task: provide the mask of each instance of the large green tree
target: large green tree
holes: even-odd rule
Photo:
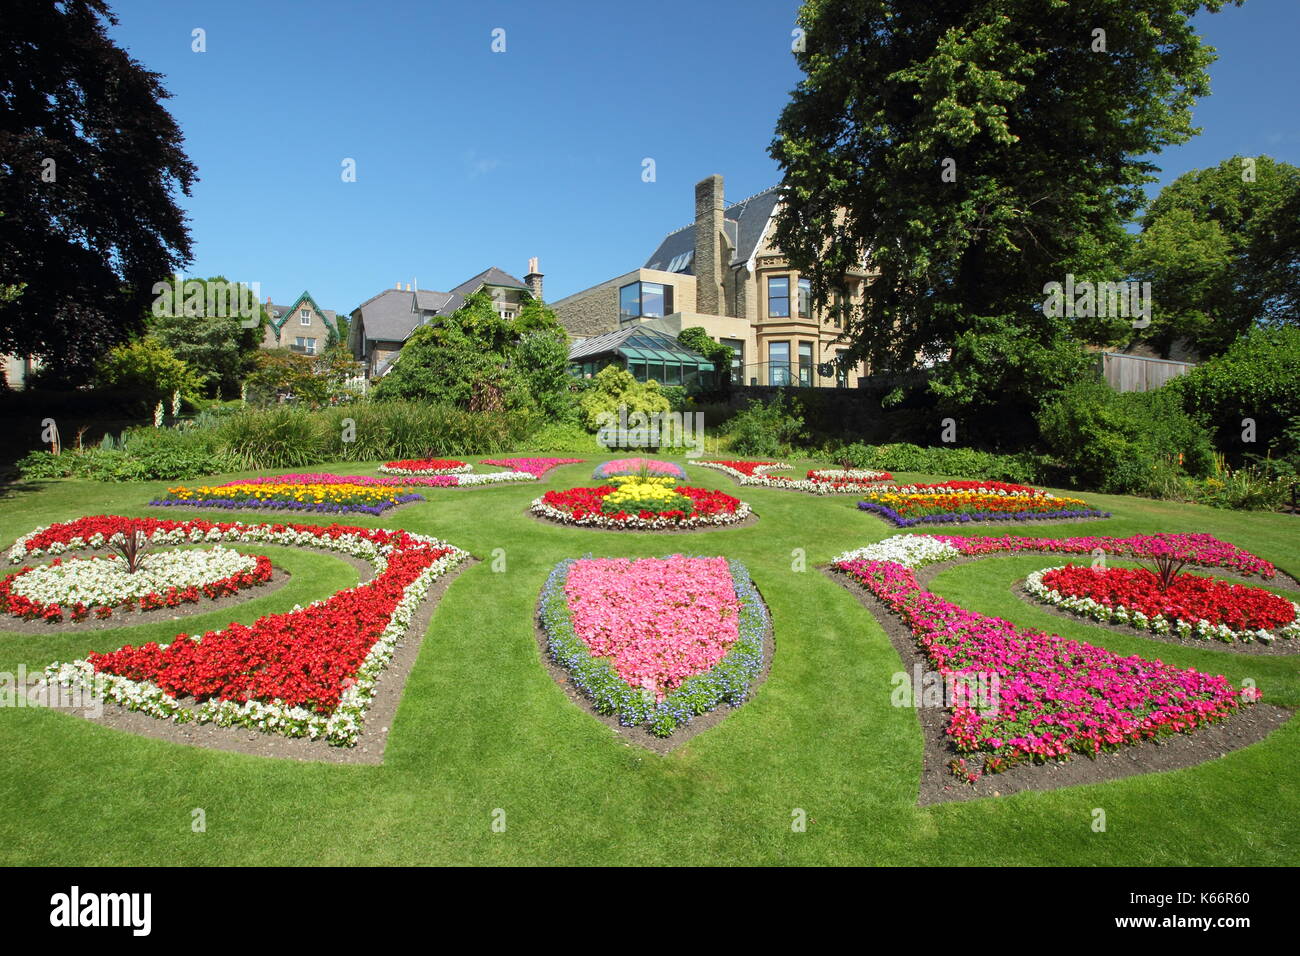
[[[1153,283],[1152,324],[1140,334],[1168,355],[1172,344],[1183,339],[1204,357],[1222,353],[1240,336],[1256,326],[1296,323],[1300,278],[1300,168],[1265,157],[1232,157],[1216,166],[1183,174],[1163,189],[1146,210],[1133,255],[1133,275]]]
[[[37,355],[53,368],[87,369],[108,349],[140,331],[154,282],[169,277],[190,259],[190,239],[184,215],[176,201],[177,190],[188,195],[196,170],[183,151],[181,130],[161,102],[168,96],[158,74],[149,71],[110,40],[105,26],[116,22],[104,0],[30,0],[6,5],[0,37],[0,241],[0,287],[26,284],[24,294],[0,305],[0,352]]]
[[[776,224],[776,241],[811,284],[818,304],[866,260],[877,275],[847,325],[853,352],[876,368],[900,370],[937,360],[931,386],[950,404],[965,407],[1034,400],[1073,378],[1085,363],[1072,320],[1043,315],[1044,285],[1072,274],[1081,279],[1121,279],[1128,240],[1124,228],[1144,203],[1143,184],[1152,180],[1151,154],[1194,135],[1189,107],[1209,90],[1206,68],[1214,57],[1191,26],[1197,9],[1219,10],[1222,0],[809,0],[798,15],[807,48],[795,56],[805,75],[779,119],[771,152],[782,168],[784,205]]]
[[[186,296],[181,297],[179,310],[174,296],[163,295],[152,305],[147,322],[149,332],[176,354],[197,376],[203,391],[210,397],[237,397],[243,377],[251,371],[269,317],[257,299],[220,275],[207,279],[182,281],[195,292],[200,292],[204,307],[186,310]],[[216,309],[219,314],[207,314],[206,303],[215,297],[207,295],[209,284],[222,291],[224,297],[214,300],[225,305]],[[245,321],[238,313],[239,304],[246,305],[250,303],[254,306],[256,323],[246,328]]]

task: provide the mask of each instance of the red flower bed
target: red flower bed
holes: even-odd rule
[[[1122,606],[1150,617],[1161,615],[1166,618],[1193,622],[1203,620],[1238,630],[1275,629],[1295,620],[1295,609],[1290,601],[1263,589],[1188,573],[1177,575],[1167,591],[1161,593],[1157,576],[1147,569],[1083,567],[1069,565],[1044,573],[1042,583],[1064,595],[1087,598],[1107,606]]]
[[[135,600],[125,599],[117,607],[137,606],[142,610],[152,610],[167,607],[176,607],[185,603],[198,603],[202,597],[215,600],[271,580],[273,568],[270,559],[261,555],[255,555],[256,567],[250,571],[241,572],[199,586],[171,587],[162,592],[151,592]],[[66,612],[74,622],[85,620],[93,612],[97,619],[106,619],[112,615],[113,605],[98,605],[92,608],[79,602],[66,607],[56,604],[43,605],[12,591],[13,580],[32,568],[26,567],[0,580],[0,611],[28,620],[40,619],[55,623],[62,621]],[[52,564],[58,564],[60,559],[56,559]]]
[[[952,480],[936,483],[910,483],[904,487],[909,491],[932,491],[936,492],[953,491],[980,491],[992,493],[1041,495],[1045,492],[1030,486],[991,480]]]
[[[680,510],[661,512],[642,511],[635,516],[624,512],[602,516],[607,519],[620,522],[636,517],[646,519],[659,518],[689,519],[736,512],[741,504],[740,500],[720,491],[678,485],[675,491],[693,501],[692,511],[688,513]],[[605,496],[617,490],[612,484],[598,487],[548,491],[541,497],[544,504],[567,513],[576,519],[591,515],[602,515],[601,505]]]
[[[189,696],[201,700],[213,697],[236,702],[279,699],[289,706],[302,706],[329,714],[390,619],[406,588],[435,560],[451,551],[421,547],[391,555],[386,571],[368,583],[337,593],[322,603],[291,612],[264,616],[250,626],[233,623],[223,630],[207,632],[200,641],[183,635],[164,649],[155,642],[104,654],[92,653],[87,658],[97,671],[153,682],[173,697]]]

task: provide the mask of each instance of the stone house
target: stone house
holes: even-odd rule
[[[843,339],[843,324],[834,307],[814,312],[807,283],[772,242],[773,220],[780,204],[777,186],[729,205],[725,201],[722,176],[712,175],[695,186],[695,219],[691,224],[668,234],[640,267],[550,304],[575,343],[637,323],[675,337],[684,328],[700,326],[715,340],[733,347],[732,380],[738,384],[854,387],[867,370],[861,363],[844,367],[838,359],[847,346]],[[863,267],[845,275],[840,300],[859,303],[870,273]],[[646,366],[629,362],[629,370],[642,379],[650,376]]]
[[[371,381],[383,377],[397,360],[404,343],[418,327],[459,310],[467,297],[480,291],[488,293],[501,315],[507,319],[517,316],[524,303],[532,299],[541,300],[543,277],[536,256],[530,260],[528,273],[523,281],[495,267],[490,267],[447,292],[420,289],[400,283],[368,299],[351,312],[348,343],[355,358],[364,364],[366,377]]]
[[[321,309],[309,293],[305,291],[288,307],[267,302],[265,307],[271,321],[264,329],[264,335],[260,346],[267,349],[284,348],[306,355],[321,355],[332,341],[338,338],[338,323],[335,311]]]

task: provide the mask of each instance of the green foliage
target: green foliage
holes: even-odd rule
[[[1184,408],[1202,421],[1215,437],[1216,447],[1234,463],[1240,463],[1250,455],[1265,457],[1283,450],[1288,442],[1286,431],[1292,421],[1300,416],[1300,327],[1284,327],[1276,329],[1256,329],[1237,341],[1222,355],[1200,365],[1165,386],[1180,396]],[[1247,431],[1246,418],[1254,421],[1254,442],[1243,441]]]
[[[726,424],[726,434],[730,436],[730,448],[735,453],[748,456],[773,457],[789,454],[795,443],[800,439],[804,423],[801,404],[797,398],[790,398],[779,392],[770,402],[753,399]]]
[[[72,477],[103,481],[165,480],[182,479],[229,470],[233,463],[217,449],[214,434],[165,428],[139,427],[125,431],[119,440],[107,435],[99,446],[77,451],[68,450],[59,455],[43,451],[31,453],[18,462],[20,473],[27,479]]]
[[[204,304],[197,314],[186,314],[197,310],[186,308],[184,299],[178,315],[171,295],[160,296],[147,322],[151,333],[186,363],[199,379],[204,394],[217,397],[237,395],[242,377],[251,370],[268,318],[259,302],[256,306],[260,321],[253,328],[244,328],[237,310],[242,301],[240,287],[221,276],[200,280],[185,280],[186,284],[195,283],[190,293],[196,298],[201,292]],[[211,284],[221,291],[221,301],[215,304],[217,315],[207,313],[208,289]],[[249,294],[248,299],[256,304],[256,299]]]
[[[1038,421],[1045,441],[1075,483],[1104,492],[1147,494],[1168,477],[1186,473],[1194,477],[1206,476],[1214,469],[1213,452],[1208,433],[1183,411],[1179,395],[1167,388],[1148,392],[1118,393],[1102,382],[1093,381],[1074,385],[1041,410]]]
[[[590,386],[581,395],[579,402],[584,422],[588,428],[594,431],[601,426],[602,417],[609,415],[618,416],[620,406],[626,406],[628,413],[639,412],[650,414],[669,411],[671,406],[656,382],[638,383],[629,371],[611,364],[596,374]]]
[[[677,342],[685,347],[697,352],[713,363],[715,372],[714,383],[719,390],[728,390],[731,384],[730,371],[735,350],[730,346],[714,341],[702,327],[689,327],[682,330],[677,337]]]
[[[971,479],[995,480],[1029,484],[1043,482],[1046,478],[1046,464],[1042,457],[1029,453],[999,454],[966,447],[939,446],[923,447],[908,443],[895,443],[875,446],[858,443],[828,450],[825,456],[833,464],[895,472],[914,472]]]
[[[179,390],[183,395],[194,394],[202,383],[185,362],[153,335],[147,335],[139,339],[112,349],[99,363],[95,375],[97,384],[149,396],[151,400],[160,400]]]
[[[455,313],[416,330],[406,342],[396,363],[377,385],[373,395],[377,401],[413,401],[452,406],[473,411],[517,411],[536,408],[546,415],[564,407],[570,382],[557,374],[558,341],[564,334],[552,312],[540,303],[528,301],[514,319],[503,319],[487,293],[472,294]],[[541,367],[531,368],[521,351],[542,360]]]
[[[1033,400],[1066,382],[1077,357],[1060,341],[1072,332],[1037,309],[1046,280],[1121,278],[1129,241],[1123,227],[1145,203],[1144,184],[1153,180],[1151,154],[1192,136],[1191,105],[1210,90],[1206,70],[1214,55],[1193,29],[1192,16],[1199,8],[1218,10],[1223,0],[1130,0],[1124,3],[1045,3],[1040,0],[969,0],[959,3],[917,3],[912,0],[807,0],[798,14],[807,49],[795,55],[804,76],[781,116],[769,151],[783,169],[784,205],[776,220],[775,241],[811,285],[814,303],[823,308],[846,277],[858,274],[867,249],[878,277],[863,286],[862,302],[852,304],[846,329],[853,359],[866,358],[874,371],[899,371],[955,353],[936,373],[946,402],[977,408],[1010,397]],[[1089,47],[1095,30],[1103,29],[1109,45],[1104,56]]]
[[[1183,337],[1204,356],[1222,353],[1237,338],[1261,322],[1297,321],[1297,291],[1300,275],[1300,169],[1267,156],[1244,158],[1236,155],[1211,168],[1190,171],[1165,187],[1147,209],[1133,254],[1133,277],[1150,281],[1160,294],[1154,296],[1152,323],[1139,337],[1160,347],[1167,358],[1169,345]]]
[[[564,332],[545,328],[524,334],[520,340],[515,355],[525,385],[537,411],[548,421],[559,423],[574,423],[577,418],[577,400],[572,388],[573,379],[568,370],[568,339]]]

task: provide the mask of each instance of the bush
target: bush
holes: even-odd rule
[[[1042,482],[1046,479],[1047,466],[1043,458],[1030,453],[998,454],[965,447],[921,447],[907,442],[876,446],[854,443],[829,450],[823,456],[835,464],[849,463],[848,467],[874,469],[895,472],[916,472],[973,479],[1006,481],[1027,484]]]
[[[119,440],[107,435],[99,446],[79,451],[66,450],[59,456],[46,451],[32,452],[17,463],[24,478],[32,479],[70,477],[104,481],[166,480],[186,479],[230,470],[235,464],[216,447],[215,434],[191,430],[187,431],[165,428],[140,427],[126,430]]]
[[[217,432],[222,450],[243,469],[256,470],[275,468],[301,468],[323,461],[327,439],[321,426],[322,419],[301,408],[284,406],[262,409],[250,408],[229,418],[220,425]]]
[[[730,438],[730,447],[733,452],[742,455],[762,457],[776,457],[790,454],[794,444],[801,436],[804,423],[800,401],[778,393],[769,404],[756,399],[749,401],[747,407],[735,415],[726,425],[726,433]]]
[[[1275,329],[1257,329],[1237,340],[1225,353],[1198,366],[1165,387],[1180,398],[1183,409],[1203,422],[1214,436],[1216,447],[1237,465],[1251,456],[1275,454],[1287,442],[1286,431],[1290,422],[1300,417],[1300,327],[1283,327]],[[1253,442],[1244,441],[1245,419],[1254,421]]]
[[[629,371],[614,365],[610,365],[601,370],[583,392],[579,400],[585,426],[594,431],[601,427],[604,416],[611,415],[617,417],[621,406],[626,406],[629,415],[635,412],[650,414],[670,411],[670,403],[661,392],[657,382],[638,383]]]
[[[1148,494],[1180,473],[1202,478],[1214,470],[1213,451],[1207,431],[1183,412],[1181,396],[1168,388],[1142,393],[1117,393],[1103,382],[1083,382],[1070,387],[1040,411],[1038,422],[1045,442],[1065,468],[1073,483],[1108,493]]]

